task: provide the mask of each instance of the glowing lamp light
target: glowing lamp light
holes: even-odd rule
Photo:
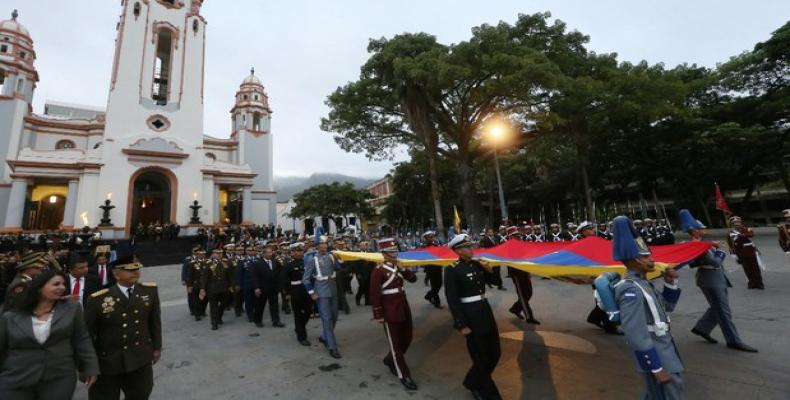
[[[54,195],[53,195],[49,197],[49,203],[53,204],[57,203],[57,197]]]
[[[80,216],[83,222],[84,226],[90,226],[88,218],[88,213],[89,212],[85,211],[84,212],[80,214]]]
[[[107,200],[111,200],[112,193],[111,192],[107,194]]]
[[[508,135],[509,131],[509,127],[507,126],[506,122],[499,120],[494,120],[489,123],[485,128],[485,132],[486,136],[495,143],[504,141]]]
[[[196,192],[194,193],[193,194],[193,200],[197,200],[197,196],[198,196]]]

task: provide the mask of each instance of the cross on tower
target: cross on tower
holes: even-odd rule
[[[254,76],[255,71],[254,67],[252,67],[250,71],[252,76],[253,74]]]

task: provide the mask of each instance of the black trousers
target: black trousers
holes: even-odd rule
[[[191,298],[191,302],[192,306],[190,307],[192,315],[199,316],[203,316],[206,314],[206,310],[208,303],[208,296],[202,300],[199,297],[200,289],[196,287],[192,287],[192,293],[189,294],[188,299],[189,303]]]
[[[438,294],[442,287],[442,277],[443,271],[441,266],[430,265],[424,267],[426,275],[427,280],[429,281],[430,287],[429,296],[437,299],[439,298]]]
[[[529,303],[530,300],[533,294],[533,289],[530,274],[526,272],[512,268],[508,268],[511,277],[514,283],[518,297],[510,309],[511,312],[520,313],[525,310],[527,319],[534,319],[534,315]]]
[[[498,288],[502,288],[503,286],[503,280],[501,274],[501,266],[494,266],[496,267],[492,267],[492,278],[491,284],[497,287]]]
[[[370,305],[370,296],[369,292],[370,286],[370,274],[364,275],[359,275],[358,273],[357,277],[358,287],[357,292],[355,298],[357,303],[360,303],[361,299],[364,298],[364,305]]]
[[[0,399],[7,400],[71,400],[76,386],[76,375],[72,375],[59,378],[40,381],[35,385],[30,387],[16,388],[0,387]],[[48,379],[45,375],[44,379]]]
[[[294,316],[295,332],[299,341],[306,340],[307,336],[306,325],[310,319],[314,307],[312,299],[306,295],[295,295],[291,297],[292,307],[292,311]]]
[[[340,310],[347,312],[351,309],[347,301],[346,296],[347,292],[349,289],[349,273],[346,271],[338,270],[336,279],[338,304]]]
[[[153,372],[151,363],[137,370],[121,374],[108,375],[104,374],[99,375],[97,382],[89,389],[89,400],[119,400],[121,390],[124,394],[124,400],[147,400],[151,394],[153,387]]]
[[[467,348],[472,361],[472,366],[466,374],[463,384],[467,389],[480,391],[486,399],[501,399],[498,389],[491,376],[496,367],[501,355],[499,336],[496,328],[493,332],[485,335],[477,335],[473,332],[466,337]]]
[[[214,324],[218,324],[222,319],[230,293],[228,292],[221,292],[208,295],[205,297],[207,298],[210,311],[211,323]]]
[[[194,294],[189,291],[191,287],[186,287],[187,291],[187,298],[189,311],[192,316],[196,315],[196,311],[195,299],[197,298]]]
[[[262,323],[263,314],[268,302],[270,313],[272,323],[280,323],[279,310],[279,293],[275,290],[263,290],[260,297],[256,297],[256,303],[254,309],[254,323]]]
[[[250,322],[254,322],[255,310],[258,303],[259,303],[257,297],[255,296],[254,289],[247,288],[240,290],[242,291],[242,295],[244,310],[246,313],[247,317]]]
[[[233,308],[234,306],[234,311],[237,316],[240,316],[243,312],[243,294],[242,296],[241,290],[236,290],[232,293],[231,293]]]

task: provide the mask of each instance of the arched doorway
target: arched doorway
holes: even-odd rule
[[[132,177],[131,188],[132,190],[131,215],[129,227],[133,229],[141,224],[147,226],[152,223],[157,224],[163,224],[173,222],[171,220],[174,195],[172,184],[172,177],[159,170],[144,170]]]

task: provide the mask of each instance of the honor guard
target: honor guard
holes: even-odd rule
[[[315,237],[317,250],[305,256],[305,270],[302,280],[305,287],[312,299],[318,303],[318,309],[322,323],[322,333],[318,340],[325,345],[331,357],[338,359],[341,358],[338,348],[334,330],[338,317],[338,290],[336,282],[336,273],[339,268],[333,255],[328,252],[328,239],[320,234]]]
[[[604,330],[607,334],[620,335],[622,334],[617,328],[616,324],[609,319],[605,311],[600,308],[596,301],[594,307],[588,315],[587,322],[597,326]],[[582,239],[590,237],[596,236],[595,225],[587,221],[583,221],[576,230],[581,235]],[[593,286],[593,291],[595,291],[595,286]]]
[[[655,231],[655,238],[653,243],[656,245],[670,245],[675,243],[675,237],[671,229],[667,224],[666,219],[659,219]]]
[[[542,230],[542,227],[539,225],[535,225],[533,228],[533,242],[539,243],[546,242],[546,237]]]
[[[780,223],[777,227],[779,236],[779,242],[780,248],[790,256],[790,209],[784,209],[783,214],[784,222]]]
[[[491,376],[501,356],[501,350],[497,325],[491,308],[485,296],[486,281],[490,279],[491,268],[486,264],[473,259],[473,244],[465,233],[455,236],[448,246],[459,256],[459,260],[451,266],[445,268],[445,296],[454,322],[453,326],[465,337],[469,354],[473,364],[464,378],[463,386],[471,392],[476,400],[502,399],[498,389]]]
[[[196,316],[196,305],[192,293],[192,289],[190,277],[192,265],[192,263],[197,257],[197,251],[201,249],[201,246],[197,245],[192,248],[192,254],[184,259],[182,264],[181,273],[181,280],[182,284],[185,288],[187,293],[188,306],[191,316]]]
[[[148,399],[153,389],[153,374],[152,365],[160,360],[162,344],[160,305],[156,284],[150,283],[138,283],[142,265],[130,255],[121,257],[116,261],[113,271],[117,284],[92,294],[85,307],[85,322],[92,339],[99,361],[101,373],[97,381],[89,390],[89,398],[93,400],[118,399],[122,390],[126,399]]]
[[[723,267],[723,261],[726,253],[719,249],[718,244],[713,243],[715,249],[711,249],[690,263],[689,266],[696,269],[696,282],[709,304],[709,307],[690,332],[701,337],[710,343],[718,343],[710,334],[717,325],[721,328],[727,343],[727,347],[732,349],[749,352],[757,352],[757,350],[743,343],[733,322],[728,297],[728,288],[732,286]],[[702,241],[706,233],[706,228],[700,221],[695,219],[688,210],[680,210],[680,217],[681,229],[690,235],[692,241]]]
[[[284,241],[283,241],[278,244],[278,250],[276,254],[275,253],[275,258],[280,265],[285,266],[289,262],[291,257],[289,248],[290,244]],[[285,291],[285,287],[281,287],[281,311],[286,314],[291,314],[291,304],[290,300]]]
[[[435,265],[425,265],[424,268],[426,279],[430,285],[430,289],[423,298],[428,301],[436,308],[440,309],[442,308],[439,293],[442,287],[442,267]],[[425,249],[438,246],[438,243],[435,238],[435,232],[429,230],[422,234],[423,242],[420,248]]]
[[[219,326],[223,324],[222,318],[232,290],[232,273],[230,268],[226,262],[222,257],[222,249],[214,249],[210,259],[206,261],[206,268],[199,283],[199,299],[208,303],[210,309],[211,327],[212,330],[217,330]]]
[[[729,235],[729,240],[730,246],[737,257],[737,261],[741,265],[748,280],[748,289],[764,289],[764,285],[761,272],[760,263],[761,262],[759,252],[755,244],[752,239],[754,232],[749,228],[744,225],[740,217],[736,216],[732,216],[729,220],[732,229]]]
[[[382,361],[400,381],[407,390],[417,390],[417,386],[411,377],[409,369],[405,361],[405,354],[411,344],[413,331],[412,318],[404,287],[404,281],[417,282],[417,277],[413,272],[399,263],[398,258],[398,245],[395,239],[389,238],[378,241],[378,247],[384,258],[384,262],[376,267],[372,272],[370,280],[370,295],[374,320],[382,324],[388,341],[388,354]]]
[[[191,261],[188,275],[187,284],[188,291],[194,305],[194,316],[196,321],[200,321],[206,315],[207,299],[199,296],[201,282],[203,282],[207,269],[206,251],[202,248],[198,248],[195,253],[195,258]]]
[[[559,242],[563,241],[561,234],[560,228],[559,224],[553,222],[550,226],[550,230],[549,234],[547,238],[549,242]]]
[[[301,345],[309,347],[311,344],[307,337],[306,325],[310,318],[314,306],[311,298],[305,288],[302,280],[304,276],[304,243],[297,242],[289,246],[291,255],[282,272],[281,287],[288,298],[291,302],[294,319],[295,331],[298,341]]]
[[[680,290],[677,286],[677,271],[667,270],[664,274],[664,288],[662,292],[658,292],[647,278],[647,274],[656,270],[650,251],[629,218],[621,216],[614,219],[613,259],[622,262],[627,268],[624,278],[614,285],[615,298],[620,314],[621,326],[626,338],[627,343],[633,353],[640,373],[646,385],[646,392],[643,398],[647,400],[674,400],[683,398],[684,386],[682,375],[684,368],[670,330],[669,312],[673,310],[680,296]]]
[[[600,238],[607,240],[612,240],[612,235],[609,229],[608,230],[608,225],[604,223],[599,223],[598,226],[597,236]]]

